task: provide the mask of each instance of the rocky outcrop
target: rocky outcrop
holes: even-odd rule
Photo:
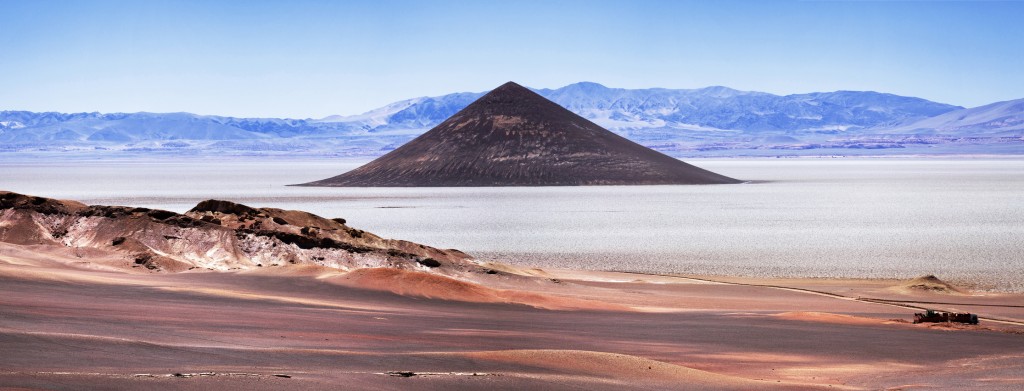
[[[924,275],[912,279],[894,287],[897,291],[914,292],[923,292],[949,294],[962,294],[963,291],[933,275]]]
[[[406,241],[389,239],[347,226],[343,218],[328,219],[305,212],[267,208],[255,208],[223,200],[206,200],[184,214],[154,209],[118,206],[89,206],[73,201],[65,201],[0,191],[0,241],[20,245],[60,246],[97,249],[115,255],[118,266],[149,271],[178,271],[199,269],[230,270],[302,264],[311,264],[342,269],[369,267],[387,267],[428,270],[443,265],[452,270],[471,270],[479,268],[471,257],[457,250],[444,250]]]

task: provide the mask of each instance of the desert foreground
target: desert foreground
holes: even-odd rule
[[[947,291],[944,287],[884,280],[754,280],[527,269],[490,264],[495,272],[455,279],[418,271],[380,268],[347,271],[307,265],[290,265],[243,271],[159,273],[144,269],[115,270],[86,261],[72,248],[2,244],[0,255],[0,387],[10,389],[756,389],[1021,389],[1024,385],[1024,297],[1018,294],[977,294]],[[980,326],[910,324],[914,306],[980,313]]]
[[[343,218],[328,219],[302,211],[252,207],[223,200],[204,200],[184,214],[138,207],[94,205],[0,191],[0,387],[14,389],[438,389],[827,389],[972,388],[1020,390],[1024,383],[1024,294],[969,291],[928,275],[910,280],[770,279],[661,275],[516,266],[479,260],[464,252],[382,237],[350,226]],[[924,309],[977,313],[981,324],[911,324],[913,314]]]

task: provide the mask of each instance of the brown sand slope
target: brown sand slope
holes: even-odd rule
[[[309,186],[337,186],[360,187],[386,186],[507,186],[621,185],[690,184],[725,184],[739,181],[695,167],[625,139],[581,117],[513,82],[509,82],[493,90],[429,131],[395,150],[363,166],[338,176],[305,184]]]
[[[294,275],[287,267],[239,272],[206,272],[137,274],[66,267],[75,256],[45,255],[54,262],[27,260],[34,252],[11,249],[25,246],[0,244],[0,366],[0,386],[46,389],[328,389],[499,389],[797,389],[820,388],[877,389],[913,384],[931,388],[1020,389],[1024,346],[1022,335],[976,328],[941,330],[906,324],[886,324],[886,319],[908,317],[914,311],[777,289],[680,281],[610,282],[621,277],[591,273],[597,280],[573,280],[552,272],[562,283],[522,284],[538,294],[623,305],[645,300],[667,310],[658,313],[630,311],[553,311],[519,305],[442,300],[341,285],[320,276],[331,271],[306,265]],[[773,316],[799,307],[820,313]],[[503,277],[484,274],[480,281],[489,285]]]
[[[809,385],[804,386],[789,383],[782,385],[708,372],[629,355],[599,352],[567,350],[512,350],[508,351],[478,352],[466,354],[470,357],[572,374],[577,377],[590,378],[594,381],[627,388],[717,390],[765,389],[822,389]]]
[[[365,268],[351,271],[342,275],[325,279],[342,285],[373,290],[387,291],[401,295],[465,302],[522,304],[538,308],[553,310],[584,310],[631,311],[630,307],[611,303],[589,300],[560,297],[512,289],[495,289],[471,282],[429,273],[388,268]]]

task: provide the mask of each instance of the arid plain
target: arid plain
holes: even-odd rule
[[[203,203],[184,215],[138,208],[88,207],[82,204],[6,193],[0,260],[0,347],[0,384],[15,389],[140,388],[153,389],[737,389],[865,389],[960,388],[1019,389],[1024,383],[1024,296],[1013,293],[969,292],[934,279],[890,280],[731,278],[525,268],[474,260],[458,252],[381,239],[337,221],[291,211],[246,208],[229,203]],[[982,316],[978,326],[910,324],[912,314],[922,308],[969,311]],[[137,241],[123,239],[121,227],[131,227]],[[273,247],[275,264],[258,257]],[[26,231],[25,217],[41,223]]]

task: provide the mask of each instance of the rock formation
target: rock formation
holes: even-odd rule
[[[305,212],[266,208],[254,208],[228,201],[206,200],[184,214],[161,210],[116,206],[88,206],[79,202],[58,200],[0,191],[0,241],[19,245],[64,247],[89,252],[91,260],[104,260],[109,265],[152,271],[179,271],[195,269],[230,270],[298,264],[310,264],[345,270],[366,267],[388,267],[425,270],[441,267],[449,271],[479,269],[469,256],[457,250],[444,250],[400,240],[385,239],[371,233],[349,227],[343,218],[328,219]]]

